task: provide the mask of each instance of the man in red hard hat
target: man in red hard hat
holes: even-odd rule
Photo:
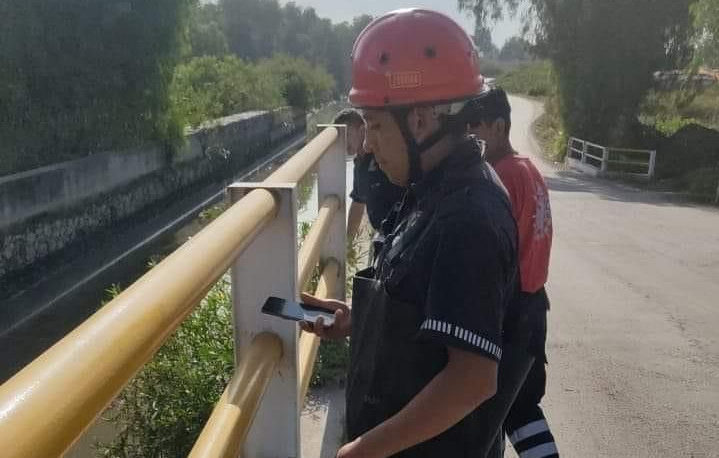
[[[518,289],[517,233],[506,191],[483,158],[481,144],[465,134],[464,106],[483,89],[477,53],[469,37],[454,21],[439,13],[418,8],[393,11],[371,22],[358,37],[353,48],[351,104],[361,110],[366,126],[365,147],[393,183],[408,189],[401,205],[389,215],[395,224],[372,268],[359,273],[353,281],[353,308],[339,301],[321,300],[305,294],[304,301],[336,311],[332,326],[303,324],[303,329],[327,338],[351,337],[350,365],[347,383],[347,432],[350,442],[339,450],[337,457],[483,457],[491,447],[516,391],[498,389],[498,366],[504,356],[509,329],[503,326],[513,312]],[[499,384],[519,388],[530,363],[516,372],[504,371]],[[490,411],[484,406],[496,404]]]

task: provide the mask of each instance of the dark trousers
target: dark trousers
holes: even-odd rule
[[[556,445],[540,403],[545,393],[546,387],[546,358],[545,353],[546,331],[546,317],[549,304],[545,291],[543,289],[533,294],[523,294],[523,299],[530,310],[533,333],[533,337],[530,343],[530,352],[535,356],[533,364],[506,417],[503,429],[520,458],[554,458],[559,456]],[[503,452],[495,449],[492,456],[502,456]],[[503,450],[504,441],[502,436],[499,444]]]
[[[544,361],[536,359],[505,421],[504,430],[518,455],[522,458],[526,456],[541,458],[555,458],[559,456],[554,439],[540,404],[541,400],[545,393],[546,381],[546,371]]]
[[[482,427],[478,434],[484,447],[476,457],[501,458],[503,454],[503,424],[510,410],[522,387],[535,358],[527,350],[526,343],[505,343],[498,371],[497,392],[492,398],[482,404],[479,409]]]

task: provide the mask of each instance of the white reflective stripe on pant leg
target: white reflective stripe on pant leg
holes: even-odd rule
[[[512,444],[516,444],[521,441],[525,439],[535,435],[549,430],[546,420],[542,419],[543,420],[537,420],[517,429],[511,433],[509,437]]]
[[[520,453],[519,456],[521,458],[542,458],[553,455],[558,453],[555,443],[551,442],[538,445],[525,451]]]

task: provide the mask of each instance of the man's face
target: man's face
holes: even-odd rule
[[[409,163],[406,144],[400,130],[393,117],[389,112],[378,110],[365,110],[362,114],[365,121],[365,132],[364,149],[368,152],[373,154],[379,166],[392,183],[401,186],[407,186],[409,171]]]
[[[486,151],[490,153],[496,150],[501,140],[507,134],[504,134],[504,120],[497,120],[492,122],[486,122],[484,121],[476,125],[469,127],[468,132],[477,136],[477,137],[485,142]]]
[[[348,125],[347,136],[347,153],[350,155],[358,155],[364,153],[363,142],[364,144],[364,133],[365,129],[363,123],[353,123]]]

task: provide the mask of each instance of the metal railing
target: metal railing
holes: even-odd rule
[[[268,295],[294,298],[319,261],[322,272],[317,294],[326,297],[344,297],[345,248],[345,192],[344,129],[329,126],[262,183],[237,183],[228,189],[233,206],[141,278],[0,387],[0,441],[3,458],[61,456],[154,354],[219,278],[231,267],[236,370],[192,451],[192,457],[238,456],[241,450],[247,456],[300,456],[299,412],[311,375],[319,339],[309,335],[300,336],[296,323],[266,317],[259,310]],[[298,253],[296,183],[316,167],[318,172],[319,215]]]
[[[647,179],[651,179],[654,175],[656,160],[656,151],[636,149],[606,147],[570,136],[567,147],[566,163],[570,167],[594,175],[628,175]]]

